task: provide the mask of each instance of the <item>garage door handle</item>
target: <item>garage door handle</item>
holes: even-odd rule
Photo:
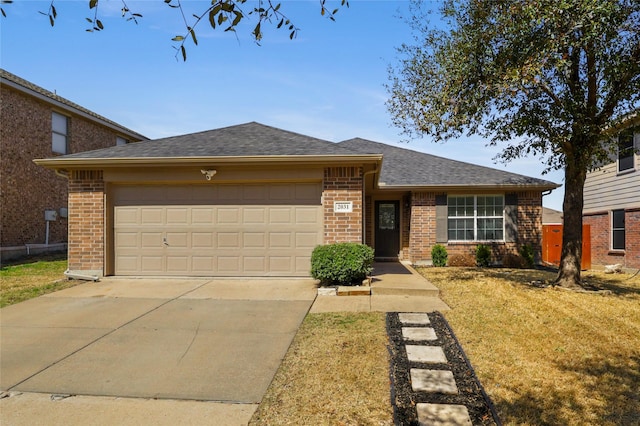
[[[167,246],[169,245],[165,236],[163,239],[163,243],[166,247]]]

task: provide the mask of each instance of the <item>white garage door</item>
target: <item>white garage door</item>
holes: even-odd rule
[[[140,186],[116,186],[113,192],[114,214],[114,257],[115,275],[226,276],[309,276],[310,258],[314,246],[322,244],[323,226],[323,214],[320,183],[278,183],[274,184],[231,184]]]

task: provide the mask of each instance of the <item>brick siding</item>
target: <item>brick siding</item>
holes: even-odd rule
[[[50,104],[25,94],[3,84],[0,88],[0,120],[2,131],[0,142],[1,157],[0,162],[0,247],[20,246],[26,244],[43,244],[45,240],[45,228],[44,211],[67,207],[67,181],[50,170],[35,165],[32,160],[57,156],[52,152],[51,141],[51,114],[53,110]],[[108,147],[116,145],[116,134],[108,128],[79,116],[60,110],[59,112],[70,117],[68,128],[68,149],[72,153]],[[59,218],[50,224],[50,243],[67,242],[68,219]]]
[[[102,171],[73,171],[69,177],[69,222],[68,261],[70,270],[89,271],[104,271],[104,247],[105,243],[104,228],[105,202],[105,188]]]
[[[592,265],[602,266],[612,264],[621,264],[627,268],[635,268],[640,269],[640,209],[629,209],[625,211],[625,251],[611,251],[611,223],[610,212],[603,212],[585,215],[582,220],[584,224],[590,225],[591,229],[591,255]]]
[[[506,253],[518,253],[519,248],[525,244],[531,244],[539,261],[541,254],[542,210],[542,196],[540,192],[529,191],[517,193],[518,199],[517,217],[518,237],[516,242],[504,242],[486,243],[492,250],[492,261],[500,262]],[[410,262],[419,263],[431,260],[431,249],[436,243],[436,196],[441,194],[425,192],[413,192],[411,200],[410,237],[408,254]],[[449,255],[462,254],[470,254],[474,255],[478,242],[456,242],[444,244]]]
[[[409,249],[409,261],[416,263],[427,260],[431,258],[431,249],[436,243],[436,212],[435,208],[436,194],[424,192],[413,192],[411,198],[410,226]]]
[[[362,200],[362,191],[363,175],[361,167],[328,167],[324,170],[323,193],[324,219],[324,244],[343,242],[362,243]],[[334,205],[335,201],[352,201],[354,210],[350,213],[334,213]]]

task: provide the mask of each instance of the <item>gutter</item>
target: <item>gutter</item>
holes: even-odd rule
[[[221,157],[209,156],[187,157],[138,157],[116,158],[63,158],[36,159],[32,161],[37,165],[53,169],[67,168],[74,169],[84,169],[92,167],[109,168],[140,166],[150,167],[169,164],[174,165],[197,165],[226,164],[265,164],[272,163],[325,164],[329,161],[336,163],[377,163],[382,161],[382,155],[370,155],[315,155],[303,156],[281,155],[249,156],[235,156]]]

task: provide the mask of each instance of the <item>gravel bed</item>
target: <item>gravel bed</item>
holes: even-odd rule
[[[407,342],[403,338],[401,330],[403,326],[398,319],[398,313],[388,313],[386,318],[387,332],[389,336],[391,361],[390,375],[392,388],[391,393],[391,398],[394,411],[394,421],[396,425],[418,425],[416,403],[457,404],[466,406],[473,425],[501,425],[490,400],[478,380],[468,360],[454,334],[444,317],[438,312],[428,313],[431,324],[426,326],[434,329],[437,337],[435,341],[408,342],[413,345],[438,346],[442,347],[448,362],[436,364],[425,364],[408,361],[405,346]],[[458,391],[457,395],[438,393],[416,392],[411,388],[410,373],[410,368],[419,368],[437,370],[448,370],[453,372]]]

